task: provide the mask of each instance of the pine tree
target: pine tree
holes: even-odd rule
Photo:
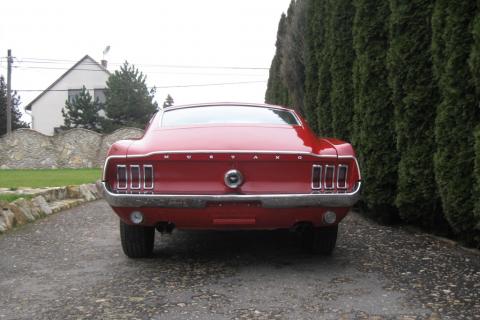
[[[354,48],[356,53],[356,59],[354,69],[354,82],[355,92],[354,141],[359,157],[364,183],[363,194],[365,202],[370,209],[372,214],[387,220],[396,216],[394,202],[396,190],[397,168],[396,140],[393,120],[394,116],[393,107],[391,101],[391,92],[388,86],[388,72],[386,62],[386,55],[388,47],[388,31],[389,5],[387,1],[381,0],[355,0],[356,11],[354,20],[353,33]]]
[[[104,125],[107,132],[110,132],[118,128],[127,126],[140,128],[144,128],[152,116],[158,109],[157,103],[153,101],[155,92],[155,88],[149,89],[146,84],[146,76],[134,66],[125,62],[120,69],[110,76],[107,82],[107,87],[105,91],[106,100],[105,105],[107,120]]]
[[[169,95],[171,94],[168,94],[163,104],[163,107],[164,109],[170,107],[174,105],[174,99]]]
[[[435,13],[439,14],[438,7],[445,8],[445,17],[443,29],[437,30],[438,24],[433,25],[436,35],[433,46],[442,49],[443,54],[437,56],[435,63],[436,74],[439,75],[439,85],[441,96],[441,101],[437,108],[437,115],[435,121],[435,134],[437,149],[435,156],[435,173],[445,215],[453,229],[466,238],[475,226],[472,195],[473,183],[474,157],[474,128],[478,117],[478,113],[472,76],[467,62],[473,41],[471,27],[476,8],[475,0],[459,0],[454,2],[446,0],[438,0]],[[433,21],[439,21],[438,16]],[[438,43],[439,38],[442,42]]]
[[[317,113],[319,133],[323,136],[333,136],[332,113],[332,109],[330,100],[331,82],[331,75],[330,71],[331,59],[330,43],[332,39],[331,35],[332,31],[329,26],[330,0],[321,0],[318,5],[318,16],[319,30],[317,34],[317,39],[318,43],[317,48],[318,78],[318,85],[316,101],[318,106],[317,108],[318,112]]]
[[[395,110],[395,126],[397,138],[397,148],[400,159],[398,167],[398,186],[396,201],[400,216],[406,221],[420,224],[427,227],[434,225],[435,219],[441,215],[441,208],[435,184],[433,162],[433,156],[435,151],[434,128],[435,109],[438,95],[433,78],[431,43],[432,33],[430,19],[433,8],[434,0],[390,0],[391,15],[390,20],[390,42],[389,57],[390,85],[392,89],[392,99]]]
[[[0,76],[0,136],[6,134],[7,120],[7,114],[6,116],[7,108],[7,89],[6,82],[3,76]],[[12,108],[11,112],[12,126],[12,130],[20,128],[29,128],[28,124],[21,120],[22,114],[19,109],[20,102],[20,98],[15,91],[12,95]]]
[[[102,132],[102,118],[99,113],[102,108],[102,104],[97,100],[99,99],[94,100],[84,85],[78,95],[74,97],[71,101],[67,100],[65,103],[65,108],[62,109],[62,114],[64,118],[64,129],[78,128],[82,128],[98,132]]]
[[[332,118],[333,136],[340,139],[350,141],[352,128],[354,98],[352,73],[353,71],[353,63],[355,59],[355,53],[353,47],[352,30],[355,11],[352,0],[330,0],[331,4],[330,10],[329,27],[331,34],[329,41],[331,56],[330,60],[331,86],[330,100],[332,112]]]
[[[280,70],[281,70],[281,63],[283,59],[283,44],[285,40],[286,32],[286,15],[282,13],[278,26],[277,36],[276,45],[275,43],[276,49],[275,53],[269,72],[269,76],[265,98],[266,103],[282,105],[283,106],[288,106],[289,102],[288,90],[283,83]]]

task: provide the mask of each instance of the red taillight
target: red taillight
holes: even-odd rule
[[[321,189],[325,190],[340,189],[347,189],[348,187],[347,177],[348,171],[348,165],[343,164],[337,165],[323,165],[316,164],[312,166],[312,175],[311,186],[313,190],[317,190]]]
[[[129,189],[132,190],[141,190],[139,189],[152,190],[154,187],[154,176],[153,165],[116,165],[116,189],[121,190]]]
[[[140,189],[141,182],[140,179],[140,166],[138,165],[130,165],[130,176],[131,180],[130,185],[131,189]]]
[[[346,189],[347,187],[347,179],[348,165],[340,165],[338,166],[337,175],[337,188],[340,189]]]
[[[321,184],[322,170],[322,166],[320,165],[313,165],[312,168],[312,189],[321,189]]]
[[[325,168],[324,189],[334,189],[334,182],[335,170],[335,166],[331,165],[326,165]]]
[[[145,165],[143,166],[144,172],[143,170],[144,176],[144,189],[153,189],[153,179],[154,181],[153,172],[153,166],[151,165]]]
[[[127,173],[127,169],[126,165],[117,165],[117,189],[127,189],[127,179],[128,181]]]

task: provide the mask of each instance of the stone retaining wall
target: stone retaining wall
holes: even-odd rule
[[[97,190],[95,184],[85,184],[78,186],[54,187],[53,188],[35,189],[24,190],[21,194],[27,196],[24,198],[20,198],[12,202],[8,202],[0,201],[0,234],[5,232],[17,226],[32,222],[38,219],[60,211],[66,209],[73,207],[85,202],[99,199],[100,195]],[[7,194],[11,192],[1,192]]]
[[[0,137],[0,169],[47,168],[81,168],[102,167],[106,153],[111,145],[118,140],[141,137],[145,131],[137,128],[122,128],[110,134],[100,134],[89,130],[81,129],[73,129],[51,136],[47,136],[30,129],[19,129],[15,131],[9,136],[4,136]]]

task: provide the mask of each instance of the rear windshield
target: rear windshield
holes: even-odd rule
[[[263,107],[235,106],[207,106],[203,107],[194,107],[172,110],[164,112],[161,125],[163,127],[182,126],[212,124],[261,124],[284,125],[297,125],[299,124],[295,116],[290,111]]]

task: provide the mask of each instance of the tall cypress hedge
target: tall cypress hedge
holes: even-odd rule
[[[436,0],[435,2],[431,20],[432,20],[432,42],[431,46],[432,50],[433,68],[435,80],[438,85],[439,80],[443,73],[446,64],[445,47],[445,31],[447,12],[447,7],[449,0]]]
[[[352,29],[355,10],[352,0],[331,0],[329,25],[328,26],[331,31],[331,36],[329,41],[331,56],[330,60],[331,88],[330,98],[332,113],[332,117],[333,135],[337,138],[349,141],[351,137],[353,113],[353,81],[352,76],[355,53],[353,48]]]
[[[306,15],[307,22],[305,40],[305,85],[304,108],[306,119],[313,131],[318,133],[318,119],[317,115],[318,111],[316,98],[318,90],[318,71],[317,52],[318,40],[317,35],[319,27],[318,12],[318,6],[324,1],[311,0],[307,0],[306,7],[307,12]]]
[[[282,48],[285,40],[286,34],[286,15],[282,14],[278,25],[275,56],[274,55],[269,72],[269,76],[265,98],[266,103],[276,104],[280,105],[287,106],[289,102],[288,91],[284,84],[281,75],[281,65],[283,57],[282,56],[283,49]]]
[[[477,0],[477,11],[473,23],[472,31],[473,39],[472,49],[470,53],[469,62],[470,70],[472,75],[473,81],[475,88],[477,102],[480,97],[480,0]]]
[[[467,236],[472,231],[475,224],[473,213],[473,201],[472,197],[474,161],[474,129],[477,119],[477,109],[471,72],[467,63],[473,42],[471,27],[476,7],[475,1],[467,0],[450,1],[446,0],[437,0],[437,6],[443,6],[446,14],[442,30],[435,30],[437,24],[433,24],[436,35],[433,46],[437,48],[443,48],[442,59],[435,58],[436,69],[439,76],[439,86],[441,94],[441,101],[437,109],[435,124],[435,134],[437,149],[435,156],[435,173],[445,215],[453,229],[463,236]],[[437,43],[439,38],[443,43]],[[435,13],[439,14],[438,7]]]
[[[333,136],[332,113],[330,98],[331,84],[331,76],[330,71],[331,57],[329,43],[331,40],[331,31],[328,27],[330,2],[329,0],[318,0],[317,14],[318,26],[317,39],[318,43],[317,48],[318,78],[318,85],[316,102],[318,106],[318,111],[317,115],[318,119],[318,128],[321,135],[326,136]]]
[[[388,56],[390,86],[392,90],[392,100],[395,113],[395,127],[397,139],[397,148],[400,160],[398,166],[398,185],[396,197],[396,202],[401,218],[406,221],[420,224],[424,226],[432,226],[437,217],[441,217],[441,208],[436,190],[433,162],[433,156],[435,152],[434,129],[435,110],[438,101],[436,87],[433,78],[431,45],[432,29],[430,19],[433,10],[434,0],[390,0],[390,46]]]
[[[364,184],[363,193],[364,199],[368,207],[374,215],[387,219],[395,217],[396,213],[394,201],[395,197],[397,177],[397,157],[394,124],[394,110],[391,100],[391,91],[388,85],[387,54],[388,44],[388,22],[390,11],[388,2],[384,0],[355,0],[355,6],[356,10],[353,28],[353,41],[357,59],[355,63],[354,78],[356,93],[355,101],[356,123],[354,129],[355,141],[360,160]]]
[[[292,0],[287,11],[286,24],[286,31],[285,40],[282,46],[282,52],[281,74],[283,82],[288,89],[291,105],[297,110],[303,112],[304,103],[305,77],[304,50],[306,26],[306,0]]]
[[[474,20],[472,33],[473,35],[473,44],[469,63],[475,87],[476,97],[476,102],[480,101],[480,1],[477,1],[477,12]],[[475,184],[473,197],[474,201],[474,220],[475,228],[474,226],[475,233],[474,237],[477,244],[480,244],[480,124],[477,124],[474,137],[475,149],[474,181]]]
[[[363,176],[363,198],[369,212],[380,218],[390,218],[398,213],[403,220],[438,230],[438,222],[446,223],[459,235],[480,245],[480,107],[480,0],[292,0],[287,17],[283,17],[283,34],[279,31],[279,39],[285,39],[289,50],[277,51],[272,66],[266,100],[298,101],[301,93],[305,93],[302,105],[312,126],[323,135],[332,135],[352,142],[356,150]],[[273,89],[278,84],[286,85],[288,90]],[[289,96],[279,96],[278,92],[290,92]],[[302,69],[305,76],[302,83]]]
[[[474,193],[474,203],[473,224],[472,239],[474,244],[476,244],[480,249],[480,125],[477,125],[475,132],[475,157],[474,176],[475,180]]]

